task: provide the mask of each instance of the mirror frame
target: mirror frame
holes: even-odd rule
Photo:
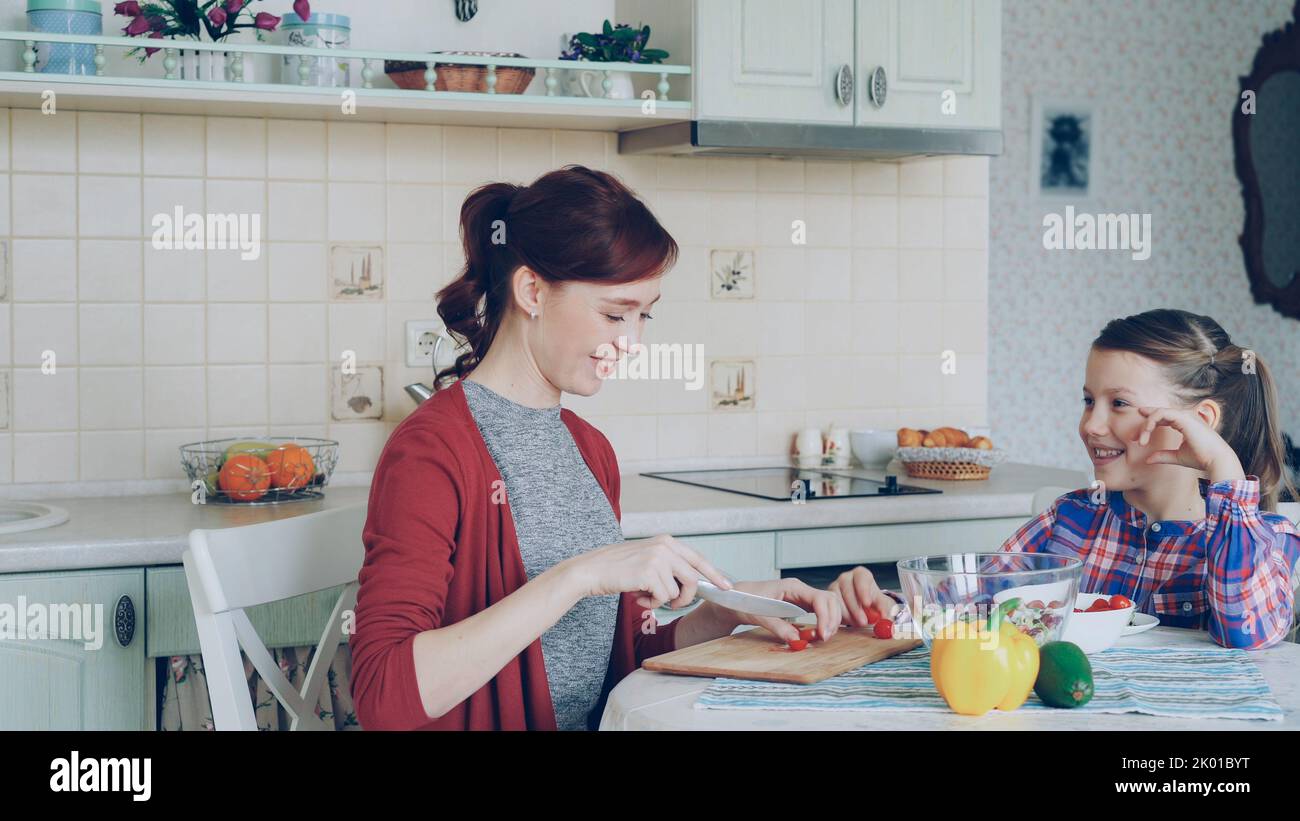
[[[1250,74],[1240,77],[1240,92],[1235,103],[1233,119],[1233,139],[1235,151],[1235,165],[1245,203],[1245,225],[1239,239],[1255,303],[1267,303],[1284,316],[1300,320],[1300,260],[1297,260],[1297,273],[1287,285],[1279,286],[1269,279],[1264,268],[1263,245],[1265,218],[1259,180],[1251,154],[1250,131],[1254,114],[1245,114],[1242,96],[1246,91],[1253,91],[1258,105],[1258,93],[1266,81],[1275,74],[1287,71],[1300,72],[1300,0],[1297,0],[1293,13],[1294,19],[1281,28],[1264,35]]]

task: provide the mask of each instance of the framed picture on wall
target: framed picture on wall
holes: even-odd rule
[[[1034,97],[1031,108],[1030,155],[1030,194],[1039,198],[1078,201],[1099,197],[1104,169],[1099,160],[1100,113],[1098,105],[1090,100]]]

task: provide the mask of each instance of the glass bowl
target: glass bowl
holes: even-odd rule
[[[1076,558],[1052,554],[999,552],[995,553],[963,553],[924,556],[898,561],[897,567],[906,607],[916,632],[928,648],[935,637],[959,622],[975,619],[986,620],[992,609],[1012,599],[1021,600],[1006,618],[1041,645],[1061,638],[1073,609],[1081,575],[1082,562]]]

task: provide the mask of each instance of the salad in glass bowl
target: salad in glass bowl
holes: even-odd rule
[[[1044,553],[964,553],[923,556],[898,561],[898,571],[909,617],[927,648],[934,638],[948,635],[973,623],[985,622],[993,609],[1002,608],[1008,620],[1040,645],[1061,638],[1073,607],[1081,574],[1082,562],[1076,558]]]

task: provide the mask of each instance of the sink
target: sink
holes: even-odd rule
[[[62,508],[41,503],[17,501],[0,500],[0,535],[36,530],[55,526],[69,520],[69,514]]]

